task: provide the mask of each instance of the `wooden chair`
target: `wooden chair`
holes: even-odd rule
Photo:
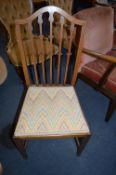
[[[85,49],[83,49],[83,53],[81,57],[80,71],[78,77],[80,78],[101,92],[105,95],[110,99],[110,101],[105,120],[108,122],[116,108],[116,45],[115,43],[116,39],[116,35],[113,29],[114,16],[113,9],[110,7],[97,6],[97,7],[90,8],[85,10],[83,10],[74,15],[77,19],[87,20],[85,39],[83,44]],[[114,39],[114,44],[113,41],[113,37]]]
[[[42,8],[29,17],[25,19],[16,21],[16,35],[20,53],[26,84],[28,88],[20,114],[19,118],[17,122],[13,137],[13,141],[20,152],[24,158],[28,158],[27,157],[25,146],[25,141],[30,139],[51,138],[57,138],[68,137],[75,138],[78,147],[77,151],[80,154],[90,137],[91,133],[88,125],[83,113],[77,96],[73,86],[77,83],[76,82],[81,53],[82,51],[85,22],[81,20],[77,20],[73,17],[67,14],[66,12],[59,8],[54,6],[48,6],[43,8]],[[31,79],[32,75],[33,74],[29,74],[29,68],[26,62],[25,58],[24,47],[21,35],[21,28],[24,24],[28,26],[28,32],[30,39],[30,48],[33,56],[31,62],[34,72],[34,78]],[[78,27],[81,29],[78,42],[78,48],[76,51],[77,55],[75,61],[74,69],[71,81],[68,85],[67,83],[67,78],[68,72],[70,65],[70,60],[72,44],[72,40],[74,32]],[[39,48],[37,48],[41,50],[41,53],[39,52],[44,59],[41,65],[37,65],[36,56],[36,52],[33,41],[32,28],[32,22],[35,18],[39,18],[38,19],[40,34],[40,39]],[[50,60],[45,59],[43,39],[44,38],[42,30],[43,17],[46,12],[49,16],[48,18],[50,25],[50,32],[48,35],[50,42]],[[57,13],[60,15],[60,22],[59,20],[60,29],[58,37],[59,39],[58,54],[54,57],[53,54],[53,38],[52,29],[54,21],[54,14]],[[66,53],[66,65],[62,65],[63,58],[62,47],[63,28],[64,28],[66,19],[68,23],[67,27],[70,28],[69,41],[68,49]],[[54,65],[54,59],[57,63],[57,69]],[[62,83],[60,78],[63,77]],[[56,78],[54,78],[55,72],[56,74]],[[61,75],[63,70],[64,72],[62,76]],[[40,74],[40,69],[42,70]],[[37,75],[39,71],[39,76]],[[41,77],[42,75],[42,81]],[[35,83],[35,85],[32,84]]]
[[[47,5],[53,5],[61,8],[67,12],[68,14],[72,14],[73,4],[73,0],[32,0],[34,4],[40,4],[41,6],[41,3],[46,2]]]
[[[41,0],[33,0],[34,4],[37,4],[41,6],[43,2],[44,3],[47,5],[51,5],[59,7],[65,11],[69,14],[72,15],[73,10],[73,6],[74,0],[43,0],[45,1]],[[60,15],[56,14],[54,16],[54,22],[53,31],[55,43],[58,44],[59,41],[57,35],[59,35],[59,29],[57,25],[57,21],[59,21],[59,16]],[[63,39],[62,44],[63,42],[63,47],[66,48],[68,47],[68,35],[69,31],[64,28],[63,36],[62,41]],[[37,30],[37,23],[35,23],[35,27]]]

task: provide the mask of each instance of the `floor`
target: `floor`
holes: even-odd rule
[[[8,77],[6,81],[0,88],[0,162],[2,162],[4,169],[4,175],[26,175],[30,174],[37,175],[72,175],[116,175],[116,112],[112,117],[111,121],[107,124],[104,120],[109,101],[106,97],[99,93],[83,82],[79,81],[76,87],[79,98],[92,132],[92,136],[82,155],[79,157],[77,157],[76,152],[76,147],[75,143],[73,139],[62,139],[50,140],[30,141],[28,148],[28,153],[29,157],[28,160],[23,160],[19,152],[15,149],[10,140],[9,136],[9,132],[17,111],[19,102],[23,91],[23,86],[20,80],[15,71],[14,67],[9,63],[7,55],[5,51],[5,41],[0,38],[0,54],[4,59],[7,65],[8,71]]]

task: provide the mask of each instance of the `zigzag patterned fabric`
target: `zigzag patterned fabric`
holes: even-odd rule
[[[19,118],[17,125],[15,130],[14,137],[18,137],[33,136],[31,137],[52,136],[59,135],[64,136],[62,135],[84,134],[84,133],[88,134],[90,133],[89,128],[85,119],[82,111],[77,97],[74,89],[72,86],[60,87],[62,86],[50,87],[41,87],[31,86],[33,87],[29,87]]]

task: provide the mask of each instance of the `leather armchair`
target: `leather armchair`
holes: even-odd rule
[[[14,0],[10,1],[9,0],[5,0],[0,2],[0,20],[5,27],[8,33],[9,37],[9,41],[7,45],[7,52],[9,56],[10,60],[15,66],[19,66],[20,64],[19,58],[17,58],[17,56],[15,52],[14,46],[16,46],[16,39],[15,30],[15,26],[14,24],[16,19],[24,18],[27,17],[32,14],[33,10],[33,5],[31,1],[32,0],[22,0],[18,1]],[[24,39],[28,37],[27,36],[26,28],[23,28],[22,32],[22,36]]]
[[[9,58],[11,62],[16,68],[20,76],[22,76],[21,60],[19,55],[17,41],[16,41],[15,22],[16,19],[20,19],[25,18],[31,15],[33,11],[33,4],[31,0],[22,0],[18,1],[16,0],[12,0],[12,3],[8,1],[10,0],[5,0],[0,2],[0,20],[5,27],[8,33],[9,37],[9,41],[6,49],[9,56]],[[27,64],[29,65],[31,64],[31,60],[32,54],[29,49],[30,41],[27,30],[27,26],[23,26],[25,27],[22,27],[21,34],[22,37],[25,50]],[[50,50],[49,46],[49,42],[48,38],[44,38],[45,51],[45,55],[49,58],[49,54]],[[33,34],[34,39],[34,43],[36,47],[36,50],[38,50],[40,39],[38,36],[38,35]],[[42,58],[40,57],[38,57],[38,62],[39,64],[42,60]],[[54,46],[54,52],[57,52],[56,46]],[[38,52],[40,52],[39,50]]]

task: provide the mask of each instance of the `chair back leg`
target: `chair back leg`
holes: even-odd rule
[[[106,122],[108,122],[113,114],[116,108],[116,97],[114,100],[110,100],[109,106],[107,112],[105,119]]]

